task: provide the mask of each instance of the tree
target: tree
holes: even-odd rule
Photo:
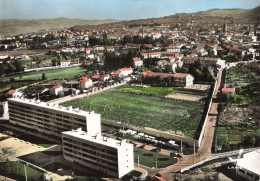
[[[243,140],[243,146],[246,147],[253,147],[255,144],[255,137],[251,135],[246,135]]]
[[[47,80],[47,78],[45,74],[46,73],[42,73],[42,80]]]
[[[59,91],[57,96],[60,98],[60,97],[64,97],[64,92],[63,91]]]
[[[15,79],[14,78],[10,78],[9,82],[10,81],[11,82],[15,82]]]

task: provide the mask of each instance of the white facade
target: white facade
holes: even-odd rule
[[[127,76],[133,73],[133,69],[131,68],[121,68],[123,69],[118,69],[118,73],[120,73],[121,78],[123,76]]]
[[[101,132],[101,120],[100,122],[101,115],[93,112],[89,112],[78,109],[72,109],[72,107],[63,107],[55,104],[43,102],[21,98],[8,98],[9,118],[9,122],[20,126],[34,130],[52,137],[57,139],[61,139],[61,132],[81,127],[89,133],[87,134],[93,135],[97,134]]]
[[[242,156],[244,157],[237,160],[236,170],[236,174],[237,174],[246,179],[246,180],[253,181],[259,181],[260,179],[260,169],[259,165],[260,155],[260,149],[257,150],[249,153],[247,153]]]
[[[62,67],[66,67],[70,65],[70,60],[62,60],[64,61],[60,61],[60,66]]]
[[[107,73],[106,75],[102,75],[100,78],[100,80],[104,82],[109,80],[110,77]]]
[[[61,85],[57,85],[53,87],[50,89],[50,94],[52,95],[56,95],[57,96],[59,92],[63,91],[63,87]]]
[[[126,143],[126,139],[121,141],[102,136],[99,134],[92,136],[85,132],[80,129],[68,131],[62,133],[63,145],[63,154],[65,159],[72,162],[88,167],[102,173],[113,177],[120,178],[134,169],[134,164],[133,145]]]
[[[87,78],[88,77],[82,77],[80,78],[79,87],[80,89],[84,89],[88,88],[92,86],[92,80]]]

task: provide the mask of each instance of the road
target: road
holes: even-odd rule
[[[211,153],[211,149],[214,136],[217,117],[218,111],[217,109],[219,104],[218,100],[220,97],[221,91],[220,93],[220,88],[222,77],[222,68],[219,73],[219,77],[217,83],[215,91],[213,94],[213,99],[209,114],[208,119],[205,130],[201,145],[197,153],[190,155],[183,155],[176,164],[173,165],[161,170],[157,170],[162,176],[164,178],[169,181],[174,180],[173,175],[174,172],[178,172],[180,169],[185,168],[204,159],[210,155]],[[148,170],[149,173],[154,174],[155,170]]]

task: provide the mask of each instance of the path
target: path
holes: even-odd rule
[[[215,127],[217,118],[218,111],[217,109],[219,104],[217,100],[220,96],[220,88],[222,77],[222,68],[219,73],[219,77],[217,83],[216,89],[213,95],[213,99],[209,114],[208,119],[205,130],[201,145],[201,146],[198,151],[198,152],[192,155],[183,155],[181,159],[180,157],[178,163],[175,164],[159,171],[163,178],[164,178],[169,181],[174,180],[173,175],[173,173],[177,172],[181,169],[194,164],[204,159],[211,154],[211,149],[215,131]],[[154,172],[151,169],[151,173]]]

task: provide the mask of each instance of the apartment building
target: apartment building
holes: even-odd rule
[[[62,132],[63,151],[63,155],[66,160],[85,166],[92,169],[109,176],[113,177],[120,178],[129,172],[134,169],[134,164],[133,145],[126,143],[126,139],[121,141],[109,138],[101,135],[102,134],[91,135],[83,131],[79,128],[80,129],[70,131]]]
[[[89,112],[78,109],[74,109],[71,107],[63,107],[56,104],[49,103],[32,100],[21,98],[8,98],[9,119],[10,123],[50,136],[56,139],[61,139],[61,132],[81,127],[89,133],[87,134],[94,135],[101,132],[101,115],[93,112]]]

